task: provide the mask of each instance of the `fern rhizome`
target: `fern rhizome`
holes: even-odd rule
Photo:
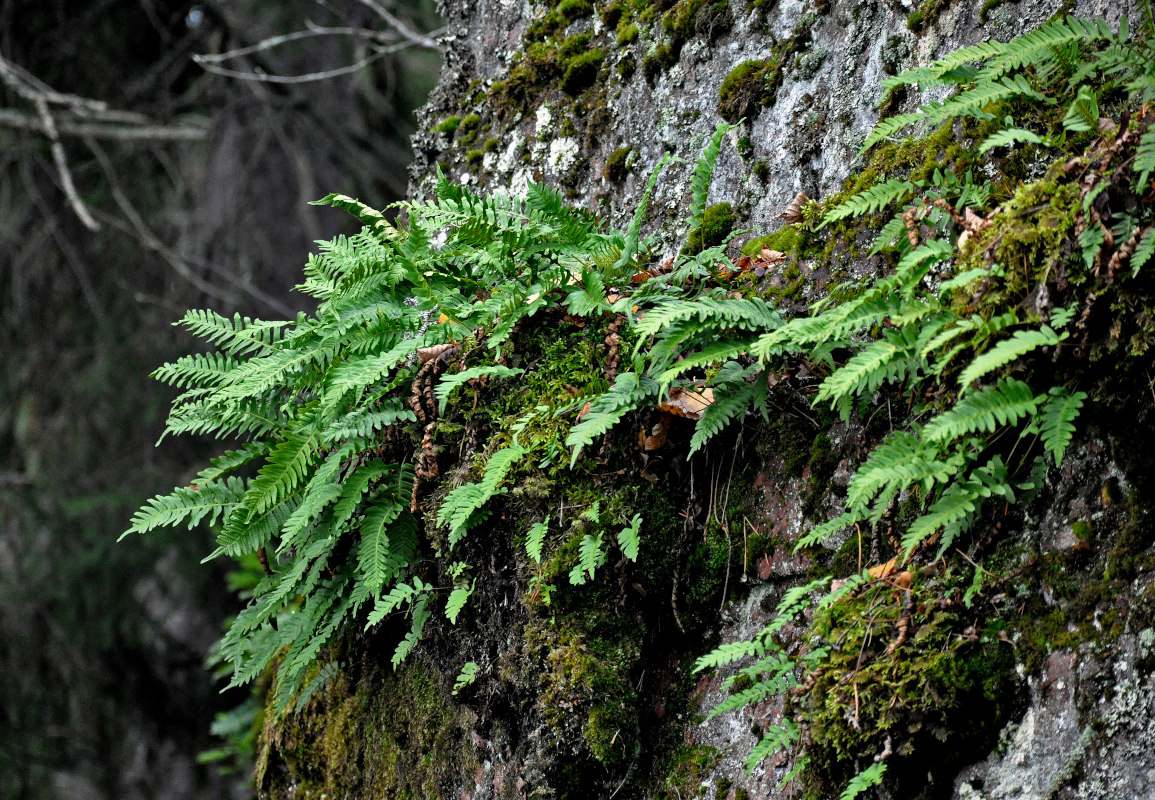
[[[1100,24],[1067,18],[1012,42],[980,44],[887,81],[887,87],[954,85],[954,96],[881,122],[864,142],[867,151],[913,125],[957,125],[974,144],[965,164],[944,164],[923,177],[884,173],[852,195],[810,205],[794,227],[819,241],[857,234],[893,209],[872,250],[884,267],[874,278],[828,287],[806,316],[781,310],[718,246],[655,267],[654,242],[641,239],[650,194],[667,159],[657,163],[628,230],[615,231],[539,184],[523,197],[480,196],[439,176],[432,200],[399,203],[406,225],[339,194],[320,201],[353,212],[365,228],[324,245],[308,262],[300,289],[321,302],[316,314],[278,323],[192,311],[180,323],[216,349],[162,366],[155,377],[181,389],[165,430],[239,440],[185,487],[150,501],[135,515],[129,533],[177,525],[212,525],[219,545],[209,557],[257,555],[265,573],[219,646],[238,686],[275,668],[271,707],[279,713],[298,706],[334,669],[309,670],[345,627],[372,628],[389,618],[407,621],[394,649],[394,666],[413,650],[434,613],[456,624],[482,577],[454,555],[468,537],[486,537],[488,518],[517,479],[531,469],[564,474],[600,457],[618,423],[677,395],[701,401],[686,454],[693,457],[732,422],[770,417],[776,392],[808,390],[814,403],[852,422],[878,404],[902,408],[851,477],[841,512],[807,530],[794,544],[823,564],[847,538],[889,532],[894,559],[823,577],[785,592],[771,625],[750,641],[727,644],[698,660],[698,670],[739,664],[718,714],[777,696],[787,699],[783,721],[766,729],[746,760],[751,769],[772,752],[788,752],[795,775],[806,775],[809,753],[832,749],[843,759],[845,797],[886,779],[887,762],[916,752],[894,725],[915,703],[886,707],[870,688],[925,658],[954,657],[967,643],[952,626],[941,569],[974,571],[968,604],[991,574],[977,565],[994,529],[991,510],[1019,507],[1062,461],[1093,385],[1081,385],[1084,362],[1102,340],[1100,317],[1140,274],[1155,248],[1150,176],[1155,169],[1155,114],[1146,104],[1155,86],[1149,45]],[[533,364],[512,365],[509,356],[521,331],[547,318],[606,331],[603,371],[567,397],[516,409],[473,450],[472,481],[447,480],[435,437],[449,407],[472,403],[485,388],[532,380]],[[597,580],[611,554],[633,563],[647,545],[645,509],[603,509],[596,502],[583,511],[583,533],[565,568],[570,586]],[[551,590],[545,571],[553,514],[526,523],[524,547],[532,596],[548,604]],[[702,224],[711,172],[731,126],[721,125],[693,172],[690,230]],[[982,156],[1028,165],[1030,178],[975,182]],[[1142,355],[1153,332],[1142,328],[1109,335]],[[805,612],[814,640],[782,639],[783,630]],[[913,634],[937,626],[950,633],[928,654]],[[458,690],[479,679],[473,660],[458,678]],[[429,580],[430,561],[449,582]]]

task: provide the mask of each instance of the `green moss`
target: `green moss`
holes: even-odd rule
[[[763,248],[790,254],[800,253],[808,242],[809,236],[808,232],[796,225],[786,225],[777,232],[751,240],[742,249],[743,255],[757,256]]]
[[[451,137],[457,131],[461,121],[460,116],[449,116],[439,123],[435,128],[436,131]]]
[[[625,47],[637,40],[639,36],[639,30],[637,26],[631,22],[624,21],[616,27],[616,41],[619,47]]]
[[[752,169],[753,174],[760,180],[764,182],[768,179],[770,172],[770,168],[767,162],[763,160],[759,160],[754,165]]]
[[[727,122],[736,123],[742,118],[753,119],[763,107],[773,103],[781,77],[782,57],[773,55],[767,59],[745,61],[734,68],[723,81],[719,90],[718,112]]]
[[[462,119],[457,129],[459,141],[464,144],[469,144],[477,140],[481,119],[478,114],[472,113]]]
[[[736,217],[730,203],[725,202],[709,206],[703,214],[701,225],[689,234],[683,251],[690,255],[698,253],[707,248],[720,245],[733,230],[736,222]]]
[[[465,156],[465,160],[468,166],[472,169],[480,168],[484,158],[484,151],[480,149],[474,149],[467,152]]]
[[[794,710],[809,732],[812,766],[806,777],[808,796],[835,796],[855,772],[854,762],[867,763],[890,740],[894,754],[888,762],[888,787],[899,796],[918,797],[924,792],[935,793],[935,774],[952,774],[952,768],[982,756],[994,746],[1002,726],[1021,713],[1026,693],[1014,670],[1014,649],[999,636],[1006,624],[988,617],[973,640],[957,635],[963,624],[939,599],[943,586],[915,583],[909,600],[885,582],[879,581],[818,612],[812,629],[832,648],[816,673],[816,683]],[[897,624],[908,613],[911,624],[905,642],[892,648]],[[929,778],[925,763],[937,764]]]
[[[496,138],[489,138],[484,142],[483,147],[484,152],[496,152],[500,145],[500,140]]]
[[[561,0],[557,7],[557,13],[568,22],[573,22],[579,19],[593,15],[593,5],[587,0]]]
[[[705,778],[721,759],[721,753],[713,747],[684,744],[669,756],[666,774],[659,785],[655,796],[656,800],[672,800],[697,796],[700,787]]]
[[[595,84],[599,69],[604,59],[603,51],[598,47],[571,58],[566,62],[561,85],[562,90],[571,96],[575,96]]]
[[[602,8],[599,14],[600,18],[603,24],[606,28],[613,29],[617,28],[625,15],[627,10],[625,4],[619,0],[617,0]]]
[[[643,61],[642,68],[643,74],[649,83],[654,83],[661,74],[677,62],[677,57],[671,50],[668,44],[659,43],[649,51]]]
[[[368,679],[356,683],[346,668],[302,710],[276,722],[276,735],[266,729],[254,779],[261,796],[292,796],[315,800],[346,795],[351,787],[359,787],[361,795],[415,800],[439,796],[439,787],[447,775],[471,776],[479,766],[467,734],[469,713],[457,708],[427,668],[412,658],[397,673],[380,676],[380,684]]]
[[[627,161],[633,148],[627,146],[619,148],[613,151],[607,159],[603,173],[606,179],[613,183],[617,183],[623,181],[628,173]]]
[[[950,0],[925,0],[908,16],[907,23],[908,29],[916,33],[923,33],[930,26],[934,24],[941,13],[949,8]]]

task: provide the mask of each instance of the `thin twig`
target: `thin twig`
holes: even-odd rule
[[[251,81],[278,84],[300,84],[326,80],[357,72],[385,56],[413,46],[411,42],[400,42],[393,45],[377,48],[373,52],[350,65],[301,75],[287,76],[257,72],[248,72],[231,69],[219,66],[198,55],[193,55],[193,60],[206,71],[218,75]]]
[[[41,94],[32,98],[40,117],[44,132],[50,141],[52,154],[58,176],[67,199],[82,224],[91,231],[99,231],[100,224],[95,220],[77,193],[61,142],[47,101]]]
[[[185,124],[176,125],[108,123],[87,121],[83,122],[64,119],[54,119],[57,135],[85,137],[122,141],[199,141],[208,137],[208,126]],[[42,116],[28,114],[12,109],[0,109],[0,126],[16,129],[29,130],[48,135],[48,131]]]
[[[430,49],[439,50],[439,45],[431,36],[415,31],[409,27],[387,9],[374,0],[358,0],[364,5],[375,13],[388,24],[401,36],[413,44]]]

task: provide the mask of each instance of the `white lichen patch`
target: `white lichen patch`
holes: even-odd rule
[[[517,163],[518,155],[525,140],[519,133],[515,131],[511,135],[507,144],[497,160],[495,170],[502,175],[508,174],[512,171]]]
[[[579,144],[575,138],[564,137],[553,140],[549,144],[547,163],[559,174],[567,173],[575,164],[580,152]]]

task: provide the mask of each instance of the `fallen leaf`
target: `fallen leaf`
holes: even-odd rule
[[[782,251],[778,251],[763,247],[760,254],[762,260],[771,263],[777,263],[787,259],[788,255]]]
[[[713,389],[708,387],[698,391],[675,387],[671,390],[667,400],[659,404],[659,410],[696,421],[700,419],[705,409],[714,403]]]
[[[795,223],[803,221],[802,208],[811,200],[804,191],[800,191],[794,198],[783,213],[778,215],[779,218],[783,218],[789,223]]]
[[[894,572],[896,565],[896,558],[893,558],[883,564],[874,566],[868,570],[868,574],[871,579],[876,580],[884,578]]]
[[[424,364],[433,359],[452,349],[456,350],[456,345],[450,343],[446,343],[423,348],[418,348],[416,353],[419,363]]]

